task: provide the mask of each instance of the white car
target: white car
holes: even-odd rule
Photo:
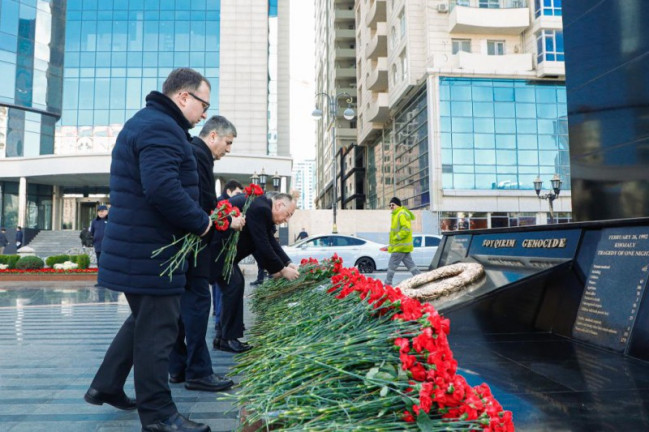
[[[310,237],[300,241],[291,246],[284,246],[283,249],[289,257],[294,263],[299,264],[302,259],[309,258],[314,258],[320,261],[323,259],[330,258],[335,253],[343,259],[343,265],[347,267],[356,266],[361,273],[371,273],[377,270],[383,270],[387,269],[390,254],[382,250],[384,245],[356,237],[344,235],[332,234],[327,234]]]
[[[413,234],[413,251],[411,252],[411,256],[417,267],[422,267],[427,269],[430,265],[440,243],[442,236],[429,234]],[[382,250],[387,252],[388,248],[386,245]]]
[[[411,255],[415,263],[419,267],[423,267],[427,268],[429,267],[441,241],[442,236],[429,234],[413,234],[413,251]]]

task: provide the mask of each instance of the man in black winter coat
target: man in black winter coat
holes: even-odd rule
[[[205,339],[209,318],[211,300],[209,279],[210,267],[214,261],[209,246],[210,234],[203,238],[205,247],[199,252],[195,262],[191,258],[188,272],[185,290],[181,297],[181,317],[178,336],[170,357],[169,372],[170,376],[169,381],[173,383],[185,382],[185,386],[188,390],[217,391],[225,390],[234,384],[231,380],[214,374],[210,353]],[[204,211],[208,213],[215,209],[217,203],[214,174],[214,160],[218,160],[230,152],[233,141],[237,134],[236,129],[232,123],[222,116],[213,116],[206,122],[199,135],[192,140],[192,148],[198,165],[199,185],[199,202]],[[231,225],[235,230],[243,228],[245,217],[232,218]]]
[[[275,225],[287,222],[293,214],[296,208],[296,202],[291,195],[283,193],[267,192],[266,194],[255,198],[246,213],[246,224],[240,235],[230,280],[226,281],[222,276],[224,265],[224,254],[221,255],[213,268],[215,271],[213,275],[222,290],[222,304],[221,322],[222,334],[218,348],[225,351],[236,352],[245,352],[250,346],[238,340],[243,336],[243,300],[245,280],[238,264],[244,258],[254,253],[261,264],[274,278],[283,277],[290,281],[296,279],[299,275],[296,265],[292,263],[277,241],[274,236]],[[231,229],[224,232],[215,232],[212,244],[217,251],[231,233]],[[244,193],[230,199],[231,204],[241,209],[247,199]]]
[[[213,348],[218,349],[221,337],[221,330],[220,319],[222,308],[222,292],[217,282],[211,283],[212,289],[213,310],[215,319],[215,337],[213,341]],[[217,203],[221,201],[226,200],[236,195],[243,193],[244,188],[241,183],[233,179],[231,179],[223,186],[222,193],[217,199]]]
[[[205,237],[212,227],[209,217],[199,205],[197,164],[191,148],[189,130],[206,117],[211,92],[209,81],[193,69],[181,68],[172,71],[163,84],[162,93],[153,90],[146,98],[146,106],[126,122],[113,147],[110,175],[111,221],[106,227],[99,266],[98,285],[125,293],[131,313],[113,340],[85,396],[87,402],[98,405],[106,403],[121,409],[137,409],[142,425],[142,432],[210,432],[209,426],[191,421],[179,414],[172,398],[168,382],[169,357],[178,333],[181,294],[185,291],[186,267],[177,269],[171,277],[161,275],[164,263],[178,251],[180,247],[171,247],[152,259],[152,252],[189,233]],[[136,401],[126,396],[122,388],[133,366]]]

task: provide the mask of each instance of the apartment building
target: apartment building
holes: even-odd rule
[[[548,192],[550,179],[557,173],[562,181],[562,191],[554,203],[556,221],[570,220],[570,180],[563,41],[560,0],[358,0],[355,5],[357,94],[357,144],[365,150],[367,181],[365,186],[367,208],[385,208],[390,198],[396,194],[409,208],[430,209],[436,222],[433,230],[542,224],[549,222],[548,202],[537,198],[533,182],[538,177],[544,181],[544,193]]]
[[[159,90],[169,72],[176,67],[192,67],[208,78],[212,86],[211,107],[207,115],[223,114],[238,128],[238,137],[227,160],[216,163],[217,186],[231,177],[248,184],[252,174],[262,172],[279,173],[283,190],[288,190],[292,168],[287,131],[289,98],[287,61],[289,0],[254,0],[98,1],[36,2],[32,0],[0,1],[0,70],[4,78],[0,86],[0,225],[38,229],[78,229],[89,225],[98,203],[110,203],[109,186],[110,156],[116,137],[125,121],[144,105],[144,98],[151,90]],[[191,133],[197,135],[201,127],[200,123]]]
[[[356,36],[355,29],[354,0],[315,0],[315,38],[316,60],[315,73],[316,105],[323,113],[322,118],[318,121],[316,131],[316,181],[317,189],[316,204],[318,208],[331,208],[335,196],[338,208],[344,199],[341,189],[341,177],[342,149],[356,143],[356,118],[349,120],[344,118],[343,111],[349,107],[355,107],[356,97]],[[334,177],[336,177],[336,193],[334,194]]]
[[[300,195],[298,199],[298,208],[304,210],[310,210],[315,208],[316,194],[317,196],[315,183],[316,179],[316,163],[314,159],[297,162],[294,164],[292,178],[292,185],[295,190],[300,191]]]

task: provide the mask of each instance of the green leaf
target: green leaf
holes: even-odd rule
[[[418,425],[420,431],[425,432],[431,432],[435,431],[436,424],[435,426],[435,424],[425,412],[421,411],[417,418],[417,427]]]
[[[372,367],[367,373],[365,377],[366,379],[370,380],[374,379],[378,372],[379,372],[379,368],[377,367]]]
[[[381,397],[385,397],[388,393],[389,390],[387,386],[383,386],[381,389],[380,394]]]

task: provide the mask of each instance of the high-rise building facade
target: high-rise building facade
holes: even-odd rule
[[[293,169],[293,187],[301,193],[298,199],[298,208],[304,210],[310,210],[315,208],[316,191],[315,187],[316,173],[316,164],[315,160],[303,160],[305,161],[295,162]]]
[[[65,2],[21,0],[0,2],[0,92],[0,160],[7,158],[28,158],[41,155],[51,155],[54,151],[54,125],[61,115],[61,95],[63,76],[63,46],[54,42],[63,40],[65,20]],[[4,178],[10,169],[0,167],[0,225],[10,227],[18,225],[20,213],[26,223],[50,227],[52,210],[52,187],[48,185],[29,185],[24,181],[8,181]]]
[[[544,223],[548,221],[548,202],[537,199],[533,182],[538,177],[545,182],[546,192],[551,178],[557,173],[563,182],[560,197],[554,203],[556,220],[570,220],[570,181],[563,43],[560,0],[459,0],[432,2],[421,0],[368,0],[356,2],[358,115],[357,130],[358,144],[366,149],[367,207],[384,209],[392,196],[398,196],[409,208],[430,209],[438,223],[434,229],[480,228]]]
[[[288,49],[281,45],[281,26],[287,23],[288,0],[113,0],[23,1],[7,0],[0,3],[0,66],[7,77],[0,86],[0,173],[1,202],[0,224],[41,229],[81,228],[88,225],[98,203],[109,203],[109,181],[110,155],[117,135],[126,121],[145,104],[144,98],[151,90],[159,90],[170,71],[178,67],[191,67],[202,73],[211,83],[211,107],[207,115],[221,114],[232,120],[239,131],[232,151],[225,161],[217,162],[215,172],[221,184],[231,178],[247,183],[253,174],[262,170],[282,176],[282,187],[287,190],[292,167],[287,138],[278,141],[277,120],[288,107],[278,103],[277,84],[286,77],[277,72],[277,59]],[[196,136],[201,128],[200,124],[190,132]]]
[[[316,170],[318,194],[316,200],[318,208],[331,208],[334,197],[333,188],[333,179],[336,175],[336,205],[340,207],[343,196],[341,189],[340,168],[343,148],[356,143],[356,118],[349,120],[344,118],[343,111],[350,106],[355,108],[356,92],[356,48],[354,0],[315,0],[315,33],[316,67],[315,76],[316,104],[323,112],[322,118],[318,121],[316,131]],[[336,107],[332,112],[330,104]],[[330,115],[335,112],[335,116]]]

